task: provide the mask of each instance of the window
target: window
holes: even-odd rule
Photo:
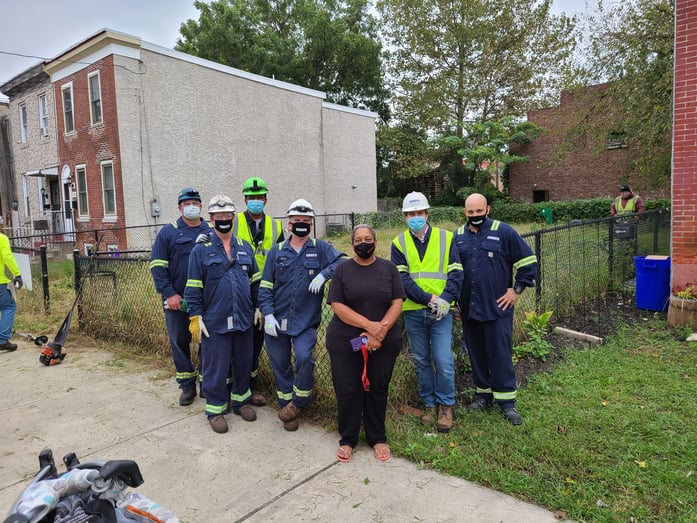
[[[45,137],[48,136],[48,113],[46,95],[40,95],[38,99],[39,118],[40,134],[41,137]]]
[[[106,162],[101,164],[102,178],[102,188],[103,192],[104,214],[106,216],[112,216],[116,215],[115,188],[113,170],[113,164],[110,162]]]
[[[29,195],[28,179],[25,174],[22,178],[22,186],[24,197],[25,212],[25,216],[27,217],[31,216],[30,198]]]
[[[99,72],[95,72],[88,77],[90,105],[91,124],[94,125],[102,122],[102,111],[101,98],[100,79]]]
[[[78,215],[80,217],[87,217],[89,214],[88,200],[87,185],[85,165],[81,166],[76,166],[77,191]]]
[[[72,84],[68,84],[62,88],[63,110],[64,116],[65,132],[68,133],[74,131],[73,99]]]
[[[21,142],[23,144],[27,143],[28,136],[27,119],[27,112],[26,105],[22,104],[19,107],[20,126],[20,130]]]

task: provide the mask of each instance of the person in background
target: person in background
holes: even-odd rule
[[[327,328],[326,343],[329,354],[338,410],[338,429],[341,436],[336,458],[342,462],[349,462],[358,442],[362,421],[368,444],[373,448],[376,459],[386,461],[391,454],[387,441],[385,423],[389,385],[396,359],[402,347],[401,326],[397,324],[405,295],[399,272],[393,262],[375,256],[377,242],[374,229],[367,225],[357,225],[352,232],[351,239],[355,256],[337,266],[330,284],[328,298],[334,314]],[[350,341],[362,336],[366,337],[366,352]],[[369,383],[362,382],[365,377]]]
[[[281,408],[278,415],[286,431],[298,430],[300,411],[310,403],[314,379],[315,362],[313,352],[317,338],[317,329],[321,320],[324,283],[331,278],[338,263],[347,257],[325,241],[310,238],[315,212],[307,200],[299,199],[292,202],[287,212],[290,238],[274,246],[267,255],[259,291],[260,308],[265,320],[265,341],[274,376],[278,403]],[[291,362],[291,348],[293,352],[295,369]]]
[[[612,203],[610,212],[611,216],[639,213],[644,213],[644,206],[642,198],[638,195],[633,193],[628,185],[626,184],[620,187],[620,196],[616,197]]]
[[[243,193],[247,209],[244,213],[235,215],[233,226],[233,235],[250,243],[253,248],[259,271],[263,272],[267,252],[271,250],[274,244],[282,242],[284,238],[282,224],[280,220],[272,218],[264,213],[268,190],[265,181],[258,177],[251,177],[244,182]],[[255,312],[253,335],[253,349],[250,388],[252,392],[251,403],[256,406],[266,406],[266,398],[258,391],[258,374],[259,360],[264,340],[264,318],[258,308]]]
[[[196,383],[198,375],[190,353],[191,336],[189,329],[189,316],[183,298],[187,277],[189,257],[199,235],[210,233],[210,225],[201,218],[201,195],[195,188],[187,187],[179,192],[177,203],[180,216],[176,221],[163,226],[158,233],[151,252],[150,268],[157,292],[162,295],[164,308],[166,328],[170,342],[172,357],[176,371],[176,380],[180,389],[179,404],[183,406],[192,404],[196,396]]]
[[[462,267],[453,242],[453,233],[433,227],[428,222],[429,203],[425,195],[413,191],[404,197],[402,210],[408,229],[393,240],[391,248],[391,259],[399,271],[407,297],[403,305],[405,328],[419,385],[419,393],[426,409],[421,419],[424,424],[430,425],[437,419],[437,431],[447,433],[452,428],[455,402],[454,363],[452,348],[452,324],[451,303],[459,296],[463,277]]]
[[[10,352],[16,350],[18,346],[10,341],[14,328],[14,322],[17,306],[13,290],[9,285],[14,285],[15,288],[20,289],[23,287],[23,282],[19,267],[15,258],[11,250],[9,238],[4,234],[0,232],[0,266],[2,270],[0,272],[0,350],[6,351]],[[8,271],[12,275],[12,279],[8,278],[6,274]]]
[[[206,414],[212,430],[217,433],[228,432],[228,425],[224,415],[230,409],[245,420],[251,422],[256,420],[256,412],[250,404],[251,394],[249,386],[252,356],[253,318],[257,302],[257,294],[260,276],[250,243],[233,236],[232,227],[235,209],[231,199],[224,195],[216,195],[209,201],[208,210],[214,230],[208,239],[196,243],[190,255],[188,274],[184,295],[188,304],[190,332],[194,341],[201,344],[202,385],[206,400]],[[233,380],[229,393],[228,380],[231,367]]]
[[[459,301],[463,328],[463,337],[469,354],[475,391],[474,400],[468,407],[469,412],[483,412],[497,403],[505,419],[513,425],[522,425],[522,418],[516,407],[516,379],[512,356],[514,306],[526,287],[532,287],[538,273],[537,259],[530,246],[510,225],[488,217],[490,209],[484,196],[475,192],[466,198],[464,211],[467,223],[457,229],[454,239],[454,244],[459,254],[465,276]]]

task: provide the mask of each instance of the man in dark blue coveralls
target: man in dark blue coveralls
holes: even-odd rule
[[[456,231],[454,242],[463,267],[464,279],[459,303],[462,315],[463,336],[470,358],[475,389],[474,401],[468,406],[468,411],[484,411],[497,403],[507,421],[514,425],[522,425],[522,418],[516,407],[516,378],[512,358],[512,340],[514,305],[526,287],[533,287],[538,271],[537,259],[530,247],[514,229],[507,224],[488,217],[490,209],[484,196],[475,192],[465,200],[465,215],[468,221]],[[513,281],[513,268],[517,269]]]

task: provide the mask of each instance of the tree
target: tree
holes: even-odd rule
[[[485,121],[507,115],[522,116],[528,109],[550,104],[570,65],[575,42],[573,31],[574,19],[549,14],[551,0],[543,0],[533,3],[528,0],[460,0],[455,2],[444,0],[378,0],[377,7],[382,19],[393,56],[391,70],[396,86],[396,110],[400,119],[411,124],[417,123],[435,134],[454,134],[461,137],[465,120]]]
[[[377,37],[376,18],[368,13],[368,0],[216,0],[211,2],[195,1],[194,5],[200,11],[199,20],[187,20],[180,28],[181,37],[176,42],[175,49],[239,69],[325,92],[330,102],[377,111],[384,120],[389,118],[388,94],[384,84],[382,68],[383,56],[382,46]]]

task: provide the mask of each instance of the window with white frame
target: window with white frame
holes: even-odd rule
[[[27,109],[25,104],[20,104],[19,107],[20,131],[21,143],[23,144],[27,143],[28,138],[28,134]]]
[[[113,169],[113,162],[104,162],[101,164],[102,180],[103,201],[104,207],[104,216],[115,216],[116,214],[115,187]]]
[[[89,216],[88,193],[86,175],[86,170],[84,165],[78,165],[75,169],[77,184],[77,193],[78,215],[80,217],[85,217]]]
[[[72,83],[62,86],[63,113],[64,117],[65,133],[74,131],[75,127],[74,126],[73,101],[73,92]]]
[[[22,187],[24,196],[25,214],[26,218],[31,216],[31,212],[30,199],[29,194],[28,179],[25,174],[22,178]]]
[[[98,71],[88,75],[88,80],[90,104],[91,125],[94,125],[102,122],[102,108],[101,99],[100,76]]]
[[[43,137],[48,136],[48,116],[47,99],[45,94],[39,95],[38,102],[39,116],[40,136]]]

